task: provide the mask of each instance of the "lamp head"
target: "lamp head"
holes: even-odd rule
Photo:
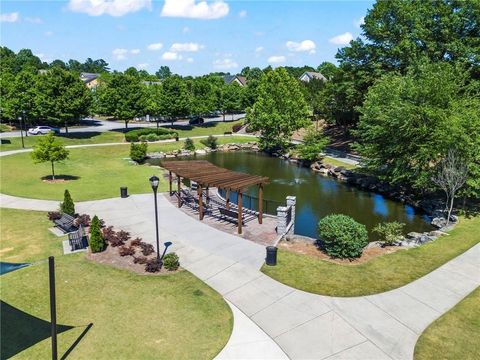
[[[153,175],[154,176],[150,177],[149,182],[150,180],[150,184],[153,190],[156,191],[158,188],[159,182],[159,178],[157,176]]]

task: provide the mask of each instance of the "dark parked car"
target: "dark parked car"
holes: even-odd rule
[[[192,125],[200,125],[204,123],[204,119],[202,117],[196,116],[197,117],[193,117],[189,120],[189,124]]]

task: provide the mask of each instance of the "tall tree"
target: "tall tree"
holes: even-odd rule
[[[53,132],[50,133],[38,140],[31,154],[33,160],[36,163],[51,162],[52,180],[55,180],[55,163],[68,159],[69,152],[59,140],[55,137]]]
[[[163,80],[173,75],[169,67],[167,66],[160,66],[159,70],[154,74],[160,79]]]
[[[178,75],[174,75],[166,78],[162,83],[163,91],[163,105],[162,114],[170,120],[172,124],[178,117],[188,116],[190,109],[190,100],[191,100],[185,80]]]
[[[294,131],[299,129],[305,126],[309,123],[308,118],[309,114],[308,107],[297,80],[288,75],[285,69],[278,68],[265,74],[260,82],[258,89],[258,98],[252,108],[247,110],[247,120],[251,128],[256,131],[260,131],[260,145],[262,149],[271,152],[284,149],[288,146],[289,142]]]
[[[240,85],[235,82],[228,84],[223,84],[217,92],[217,103],[218,109],[222,112],[223,116],[223,121],[225,121],[225,115],[230,112],[233,120],[233,113],[242,110],[243,101],[243,89]]]
[[[200,77],[188,81],[189,88],[191,95],[190,113],[198,115],[203,115],[216,110],[215,82],[211,77],[205,76]]]

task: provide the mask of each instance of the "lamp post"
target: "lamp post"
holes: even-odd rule
[[[158,215],[157,196],[157,192],[159,183],[159,179],[157,176],[153,175],[149,180],[154,194],[155,214],[156,234],[157,255],[157,262],[160,263],[159,244],[159,236]]]
[[[21,140],[22,144],[22,148],[25,148],[24,144],[23,131],[23,127],[22,116],[19,116],[18,118],[20,125]]]
[[[27,127],[26,120],[26,110],[22,110],[23,121],[23,125],[25,128],[25,136],[28,137],[28,132],[26,128]]]

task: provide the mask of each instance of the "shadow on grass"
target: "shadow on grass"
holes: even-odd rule
[[[98,136],[102,134],[102,133],[97,131],[93,131],[91,132],[70,132],[67,134],[63,133],[59,134],[56,135],[56,137],[68,139],[90,139]]]
[[[51,323],[31,315],[16,308],[1,300],[0,305],[0,312],[1,318],[0,322],[2,331],[1,348],[1,359],[5,359],[10,358],[34,345],[39,342],[51,337]],[[58,334],[74,328],[73,326],[61,325],[57,325]]]
[[[82,332],[80,335],[73,343],[65,353],[61,356],[61,360],[62,360],[66,359],[75,348],[81,341],[85,335],[86,335],[93,325],[93,323],[91,323],[86,326],[86,327]]]
[[[55,180],[52,180],[52,175],[47,175],[49,176],[44,176],[40,178],[44,181],[56,182],[71,181],[80,179],[80,177],[79,176],[69,175],[55,175]]]

